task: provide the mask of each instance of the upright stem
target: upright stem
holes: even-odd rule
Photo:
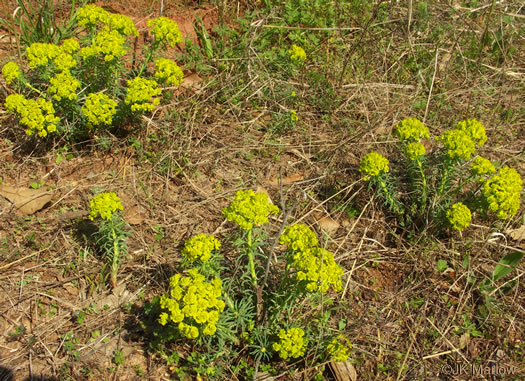
[[[422,213],[425,209],[427,197],[427,183],[425,174],[423,168],[422,163],[420,159],[416,159],[419,169],[421,175],[422,183],[422,187],[423,187],[422,191],[420,209]]]
[[[441,197],[443,194],[446,182],[448,181],[449,169],[450,169],[448,161],[447,163],[446,161],[442,177],[441,183],[439,189],[438,195],[441,199]]]
[[[45,97],[45,94],[41,91],[34,87],[28,82],[24,80],[21,82],[27,87],[32,90],[36,92],[40,95]]]
[[[146,68],[147,65],[151,59],[155,51],[158,49],[159,43],[158,41],[154,41],[152,45],[148,48],[148,52],[147,53],[146,58],[143,63],[137,76],[141,76],[141,75]]]
[[[379,179],[379,182],[382,190],[385,196],[387,203],[393,211],[394,213],[399,214],[399,215],[403,213],[403,211],[398,202],[392,196],[386,185],[386,184],[383,179]]]
[[[112,286],[115,287],[117,286],[117,274],[119,263],[120,255],[117,236],[114,225],[113,226],[113,221],[111,221],[111,231],[113,243],[113,251],[111,267],[111,278]]]
[[[247,242],[248,248],[248,254],[250,270],[252,278],[252,283],[254,287],[255,291],[257,288],[257,278],[255,268],[255,261],[253,249],[252,244],[253,246],[252,239],[252,230],[251,228],[248,232]]]

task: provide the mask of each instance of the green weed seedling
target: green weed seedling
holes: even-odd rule
[[[495,267],[490,278],[483,281],[479,285],[481,293],[482,293],[485,299],[485,306],[489,308],[493,307],[496,301],[494,294],[499,290],[506,292],[510,291],[516,284],[516,282],[512,280],[505,283],[504,285],[497,287],[495,283],[514,271],[524,256],[524,253],[515,251],[503,257]]]
[[[2,76],[15,92],[7,96],[4,106],[8,112],[15,115],[28,136],[37,136],[43,139],[55,135],[64,135],[68,139],[81,139],[94,136],[96,131],[111,129],[117,132],[123,125],[136,123],[142,114],[152,112],[160,103],[164,87],[176,88],[183,80],[183,72],[175,62],[160,56],[160,52],[181,42],[182,38],[176,22],[164,17],[150,19],[147,23],[151,37],[149,44],[144,45],[144,62],[138,62],[130,57],[131,47],[130,40],[138,37],[138,31],[130,17],[111,13],[100,7],[90,4],[78,9],[67,28],[75,37],[64,39],[65,33],[31,42],[25,52],[25,71],[14,60],[2,66]],[[99,138],[100,145],[107,148],[108,139]],[[155,70],[151,70],[150,62],[154,63]],[[139,54],[134,50],[133,58]]]
[[[235,253],[234,258],[226,261],[221,253],[224,244],[211,235],[199,234],[187,240],[182,251],[181,271],[170,278],[168,292],[156,298],[146,307],[146,314],[155,320],[149,324],[158,347],[163,348],[159,343],[188,340],[203,350],[185,359],[199,375],[219,378],[220,365],[216,360],[228,361],[224,357],[225,353],[233,357],[242,347],[247,348],[255,363],[263,362],[270,371],[276,364],[272,361],[279,359],[284,362],[300,360],[306,356],[314,356],[316,360],[347,361],[351,346],[331,317],[333,303],[328,294],[331,290],[338,292],[342,290],[342,269],[335,261],[331,252],[320,247],[316,235],[304,224],[285,226],[281,235],[275,239],[287,248],[278,257],[279,265],[275,265],[270,273],[270,237],[262,227],[269,223],[269,217],[280,212],[278,207],[270,203],[267,194],[241,189],[223,212],[224,217],[239,228],[229,239],[228,245]],[[249,368],[239,363],[235,370],[239,373],[249,373]],[[314,314],[307,319],[300,318],[307,311]],[[314,343],[320,343],[322,350],[316,349]],[[219,354],[216,348],[226,348]],[[206,355],[205,366],[200,364]]]
[[[471,224],[472,210],[480,211],[484,215],[491,211],[498,219],[507,219],[515,215],[519,209],[523,181],[515,169],[504,165],[497,171],[494,165],[487,159],[476,154],[476,150],[483,146],[487,140],[484,126],[475,119],[461,121],[452,129],[435,138],[436,142],[441,143],[441,147],[429,153],[422,141],[430,139],[429,129],[417,119],[410,118],[401,121],[396,127],[396,134],[399,138],[398,148],[401,152],[400,169],[390,173],[389,160],[376,152],[369,153],[362,159],[360,167],[363,178],[398,218],[401,225],[415,229],[418,225],[438,232],[446,228],[462,232]],[[408,196],[400,196],[400,191],[404,191]]]
[[[124,210],[120,200],[114,192],[108,193],[101,193],[94,197],[90,202],[90,209],[89,218],[93,221],[96,219],[98,223],[98,229],[94,234],[96,245],[101,251],[103,257],[109,266],[111,283],[113,287],[117,287],[117,274],[121,261],[127,256],[128,252],[126,241],[127,237],[132,233],[130,226],[124,220],[119,211]]]

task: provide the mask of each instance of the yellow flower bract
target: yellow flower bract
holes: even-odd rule
[[[287,244],[289,248],[294,251],[304,251],[318,245],[318,241],[316,236],[314,232],[307,226],[303,224],[297,224],[289,226],[285,228],[283,233],[280,237],[280,244]]]
[[[471,171],[475,174],[480,176],[494,173],[497,171],[496,170],[493,164],[487,159],[480,156],[477,156],[474,160],[471,165]]]
[[[115,212],[119,210],[124,210],[120,199],[114,192],[104,192],[106,193],[101,193],[91,199],[90,203],[89,214],[89,218],[92,220],[100,216],[100,218],[107,220],[111,220]]]
[[[372,177],[378,176],[382,173],[389,173],[389,161],[384,157],[380,154],[376,152],[371,152],[365,155],[360,164],[360,172],[366,174],[362,180],[368,181]]]
[[[408,157],[411,161],[417,160],[426,153],[426,150],[424,145],[418,142],[411,142],[406,146],[405,150]]]
[[[467,120],[458,122],[455,128],[459,130],[463,131],[470,137],[477,147],[483,146],[487,140],[485,128],[482,123],[475,119],[470,119],[472,120]]]
[[[9,85],[16,79],[20,77],[21,73],[19,66],[14,62],[11,61],[6,64],[2,67],[2,74],[8,85]]]
[[[342,283],[340,278],[343,274],[343,270],[335,261],[332,253],[322,248],[315,247],[296,252],[293,257],[293,265],[297,272],[297,281],[307,281],[306,289],[311,292],[327,292],[331,285],[337,292],[342,290]]]
[[[146,79],[141,77],[137,77],[128,81],[128,87],[125,99],[125,103],[131,106],[131,111],[148,112],[153,111],[155,107],[160,103],[160,99],[155,97],[161,94],[162,90],[158,86],[157,81]]]
[[[288,52],[292,61],[296,61],[303,62],[305,61],[307,57],[306,53],[303,48],[294,44],[293,44],[291,48]]]
[[[164,41],[168,43],[173,47],[178,43],[182,42],[182,35],[180,31],[177,23],[170,19],[166,17],[158,17],[160,18],[151,19],[147,21],[147,26],[152,28],[149,32],[154,35],[155,41],[159,42]]]
[[[102,124],[109,125],[112,123],[112,118],[116,113],[117,102],[113,100],[103,93],[99,92],[100,93],[91,93],[88,95],[84,105],[81,109],[81,111],[89,120],[88,126],[98,126]]]
[[[304,355],[305,353],[307,342],[304,330],[300,328],[291,328],[287,330],[281,329],[278,335],[279,341],[273,343],[272,347],[274,351],[278,352],[280,357],[285,360],[289,358],[298,358]]]
[[[56,101],[60,101],[64,99],[68,100],[72,100],[77,99],[76,91],[80,86],[80,82],[73,77],[69,71],[64,71],[59,73],[55,76],[50,79],[50,85],[47,91]]]
[[[120,14],[113,14],[98,6],[90,4],[79,9],[77,13],[77,18],[79,26],[89,26],[94,27],[100,24],[103,26],[116,31],[123,35],[138,36],[138,32],[132,20],[127,16]]]
[[[170,289],[168,293],[163,295],[160,300],[160,307],[168,311],[160,313],[158,321],[161,325],[165,325],[171,322],[176,324],[181,334],[189,339],[195,339],[201,334],[210,336],[215,334],[220,312],[224,311],[225,303],[221,298],[222,292],[222,283],[219,278],[215,278],[209,281],[196,269],[190,269],[187,276],[182,276],[177,274],[170,278]]]
[[[421,139],[428,139],[430,136],[428,128],[420,121],[415,118],[408,118],[403,120],[396,125],[396,132],[400,139],[406,141],[418,142]]]
[[[455,129],[444,132],[442,136],[438,138],[442,141],[445,147],[448,157],[453,160],[461,160],[465,161],[469,160],[474,153],[476,148],[475,143],[466,132],[460,129]]]
[[[327,346],[327,350],[331,357],[331,360],[337,362],[343,362],[347,361],[350,354],[349,352],[352,346],[348,339],[342,335],[338,335],[330,341],[329,345]]]
[[[199,259],[203,262],[207,262],[210,258],[213,251],[218,250],[221,246],[220,242],[211,235],[199,234],[186,241],[184,249],[182,250],[182,254],[188,261],[193,262],[197,259]]]
[[[471,222],[472,217],[471,212],[468,207],[460,202],[453,204],[451,208],[446,211],[446,216],[451,226],[454,230],[461,231],[465,230],[469,226]]]
[[[223,214],[228,221],[234,222],[240,226],[243,230],[250,230],[256,225],[262,225],[269,222],[269,215],[279,213],[279,208],[269,202],[268,196],[264,193],[256,193],[252,190],[239,190],[236,194],[234,199],[229,206],[223,210]]]
[[[522,190],[523,182],[518,172],[513,168],[506,166],[499,170],[498,174],[494,176],[485,182],[483,190],[484,195],[489,205],[489,209],[500,219],[505,219],[514,216],[520,208],[520,199]]]
[[[156,59],[155,63],[157,71],[155,73],[155,77],[163,81],[174,86],[179,86],[183,79],[184,75],[182,69],[173,61],[169,59],[161,58],[157,60]]]
[[[56,117],[54,108],[52,103],[42,98],[36,100],[23,98],[25,97],[20,94],[11,94],[6,98],[5,107],[8,112],[17,113],[20,117],[19,123],[27,127],[25,132],[29,137],[35,133],[40,137],[46,137],[50,133],[56,132],[57,124],[60,120],[60,118]]]
[[[80,50],[79,55],[85,60],[92,57],[103,56],[105,62],[112,62],[116,59],[121,57],[126,54],[126,50],[124,46],[125,39],[118,31],[105,28],[95,35],[93,43],[89,46],[85,47]]]

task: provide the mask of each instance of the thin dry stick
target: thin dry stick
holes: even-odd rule
[[[427,102],[423,119],[423,123],[425,122],[428,112],[430,101],[432,94],[434,84],[437,70],[438,59],[439,53],[439,49],[436,49],[434,72],[432,79],[431,85],[429,91]]]
[[[459,353],[459,354],[463,359],[463,360],[469,364],[470,364],[470,362],[460,350],[460,349],[455,347],[454,345],[439,329],[429,318],[426,318],[426,319],[432,326],[441,336],[453,350],[453,352]],[[424,358],[427,356],[423,357]]]
[[[413,5],[413,1],[411,0],[409,0],[408,7],[408,18],[407,33],[410,35],[411,24],[412,20]]]

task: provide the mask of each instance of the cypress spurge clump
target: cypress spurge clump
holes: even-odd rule
[[[264,228],[270,221],[270,217],[279,213],[279,208],[271,203],[267,195],[249,190],[242,190],[237,192],[228,206],[222,210],[224,217],[238,226],[230,237],[231,243],[227,244],[210,235],[199,234],[187,240],[181,252],[182,259],[177,273],[170,278],[169,290],[146,309],[159,326],[153,333],[161,340],[189,340],[200,346],[214,359],[216,348],[227,349],[219,353],[234,353],[241,348],[256,360],[268,362],[272,360],[295,361],[309,354],[319,360],[346,361],[349,356],[350,344],[342,334],[326,326],[326,310],[320,317],[323,308],[319,306],[319,299],[331,304],[329,293],[342,291],[342,281],[343,269],[336,262],[332,253],[320,246],[316,235],[308,226],[301,224],[286,226],[278,241],[285,246],[279,253],[274,253],[278,263],[268,262],[269,238]],[[222,254],[220,250],[233,245],[236,251]],[[309,318],[303,319],[306,307]],[[268,274],[265,270],[267,263],[270,267]],[[317,342],[324,350],[320,351]]]
[[[131,230],[128,224],[125,222],[120,213],[123,209],[120,199],[114,192],[101,193],[96,196],[90,201],[89,216],[90,220],[98,222],[98,229],[95,235],[95,241],[110,269],[110,276],[112,287],[117,287],[117,274],[121,261],[127,256],[128,252],[126,241],[127,237],[131,234]]]
[[[111,13],[100,7],[91,4],[78,9],[73,27],[78,37],[65,40],[58,44],[34,42],[26,48],[25,61],[22,68],[16,62],[8,62],[2,69],[2,75],[13,91],[5,100],[5,110],[15,115],[28,136],[36,135],[41,138],[57,135],[64,135],[68,138],[93,136],[96,130],[117,129],[127,122],[136,122],[141,114],[152,112],[159,104],[165,85],[171,89],[180,85],[184,73],[174,61],[159,56],[162,51],[181,42],[182,38],[176,22],[164,17],[149,20],[147,24],[150,28],[151,43],[144,45],[143,62],[134,62],[140,52],[132,51],[132,42],[139,34],[132,20],[127,16]],[[149,64],[155,62],[155,69]]]
[[[438,231],[446,227],[460,232],[468,227],[473,217],[472,212],[477,210],[484,214],[491,212],[499,219],[506,219],[515,215],[519,208],[523,181],[516,170],[507,166],[502,167],[496,175],[496,168],[488,159],[476,155],[476,151],[486,143],[487,139],[485,128],[482,123],[475,119],[461,121],[452,129],[434,139],[441,146],[428,154],[422,141],[430,138],[429,130],[420,120],[409,118],[397,124],[395,133],[399,138],[398,147],[402,155],[399,161],[400,168],[391,172],[388,159],[375,152],[368,153],[362,160],[360,170],[364,175],[363,180],[369,182],[404,227],[428,226],[427,222],[433,222]],[[407,196],[400,195],[403,190]]]

